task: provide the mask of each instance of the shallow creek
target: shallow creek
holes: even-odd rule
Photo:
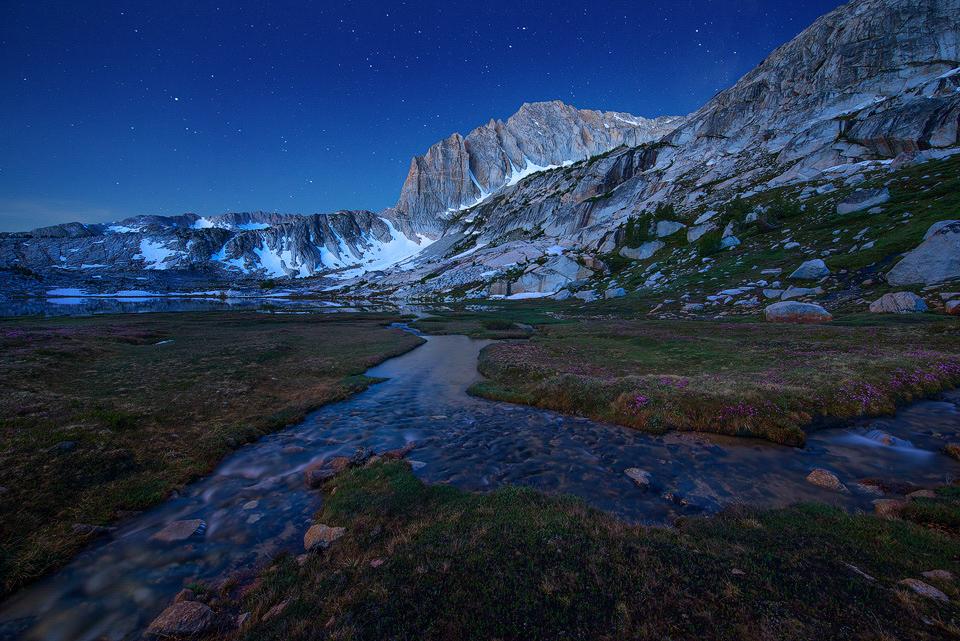
[[[110,538],[89,548],[63,570],[27,588],[0,607],[0,639],[89,640],[135,638],[184,585],[193,581],[214,582],[234,573],[251,574],[281,551],[301,551],[303,534],[320,504],[319,493],[305,489],[302,469],[313,460],[352,453],[361,445],[379,451],[416,443],[409,458],[417,474],[426,481],[482,491],[506,484],[522,484],[553,493],[569,493],[635,523],[665,524],[679,514],[711,513],[732,502],[775,507],[809,499],[868,511],[875,496],[855,487],[853,480],[872,477],[924,485],[947,482],[960,475],[960,464],[938,452],[960,433],[960,394],[914,404],[894,416],[813,434],[802,451],[757,441],[691,434],[657,436],[544,411],[472,398],[464,392],[478,377],[476,363],[479,350],[488,343],[459,336],[437,336],[415,350],[369,370],[368,375],[390,379],[350,399],[315,411],[303,423],[266,437],[233,453],[209,476],[189,486],[182,495],[125,522]],[[204,519],[206,527],[185,541],[165,545],[150,538],[166,525],[181,519]],[[854,489],[847,495],[812,487],[804,478],[814,466],[829,468]],[[627,467],[638,467],[651,472],[654,487],[643,491],[623,474]],[[886,446],[878,430],[899,440]]]

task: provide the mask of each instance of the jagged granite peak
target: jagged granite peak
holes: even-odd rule
[[[661,138],[684,120],[680,117],[643,118],[624,113],[581,110],[559,101],[523,103],[518,111],[505,121],[493,120],[466,135],[455,134],[433,145],[424,155],[413,158],[396,210],[416,227],[434,235],[443,230],[446,214],[477,203],[487,196],[537,170],[577,161],[603,153],[622,145],[633,146]]]

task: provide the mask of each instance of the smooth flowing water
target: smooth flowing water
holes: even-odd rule
[[[302,551],[302,536],[320,505],[320,496],[303,485],[303,470],[310,462],[367,447],[379,451],[416,443],[410,459],[418,475],[426,481],[451,483],[466,489],[491,489],[504,484],[524,484],[544,491],[576,494],[595,506],[634,522],[667,523],[677,514],[711,513],[732,502],[775,507],[807,499],[867,510],[875,496],[857,488],[851,481],[870,477],[926,485],[947,482],[960,475],[960,464],[938,452],[960,433],[959,396],[915,404],[893,417],[815,433],[803,450],[746,440],[690,434],[653,435],[535,409],[471,398],[464,392],[475,380],[478,351],[489,342],[458,336],[438,336],[411,352],[372,369],[368,375],[390,379],[346,401],[323,407],[301,424],[263,438],[228,457],[212,475],[191,485],[184,494],[124,523],[110,539],[87,550],[61,571],[20,592],[0,609],[0,639],[89,640],[134,638],[186,583],[215,582],[231,575],[251,575],[280,551]],[[203,519],[208,527],[184,542],[165,544],[150,538],[167,524],[180,519]],[[829,467],[854,489],[848,494],[829,493],[804,481],[813,467]],[[653,488],[640,489],[623,474],[631,466],[651,472]]]

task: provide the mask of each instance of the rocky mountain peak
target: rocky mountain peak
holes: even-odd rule
[[[507,121],[493,120],[463,136],[455,134],[435,144],[423,155],[413,159],[396,208],[399,215],[410,220],[413,227],[434,235],[441,232],[448,214],[475,204],[505,186],[515,183],[527,175],[543,169],[577,161],[605,152],[622,145],[633,146],[658,139],[683,122],[680,117],[643,118],[624,113],[581,110],[560,101],[524,103]]]

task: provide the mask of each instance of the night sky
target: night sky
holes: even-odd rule
[[[16,230],[72,220],[105,221],[143,213],[170,214],[262,210],[307,213],[362,208],[378,210],[395,202],[412,157],[455,130],[464,133],[492,118],[506,118],[524,102],[559,99],[582,108],[623,111],[645,116],[689,113],[729,85],[822,14],[843,3],[837,0],[691,0],[550,2],[511,1],[331,2],[168,0],[164,2],[63,2],[3,0],[0,4],[0,230]]]

